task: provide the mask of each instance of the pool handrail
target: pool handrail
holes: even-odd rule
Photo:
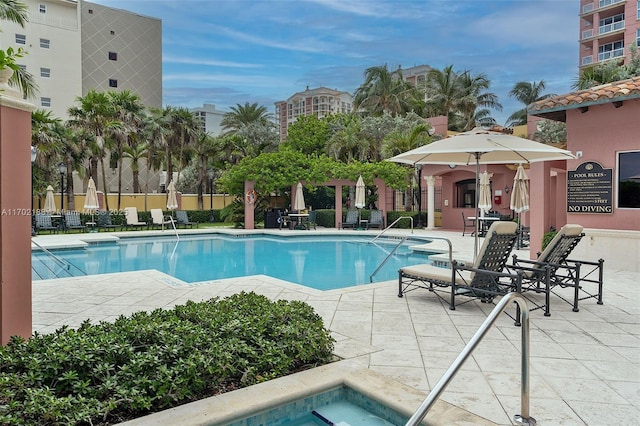
[[[529,312],[525,298],[519,292],[512,292],[505,295],[491,312],[486,319],[461,352],[431,391],[427,397],[404,426],[418,426],[438,399],[458,371],[496,321],[498,317],[508,306],[513,301],[518,305],[521,316],[521,413],[514,416],[515,424],[535,425],[536,421],[529,412]]]
[[[409,216],[400,216],[402,217],[398,217],[395,221],[385,228],[378,233],[371,242],[373,242],[381,236],[388,230],[391,228],[398,222],[402,219],[410,219],[411,223],[411,233],[413,233],[414,226],[413,225],[413,217]]]
[[[37,247],[49,257],[53,259],[60,267],[68,272],[69,276],[73,276],[70,271],[71,267],[73,267],[79,271],[83,275],[87,275],[86,272],[81,269],[77,266],[59,257],[54,254],[49,250],[35,241],[32,237],[30,242]],[[54,275],[58,278],[58,274],[53,271]]]

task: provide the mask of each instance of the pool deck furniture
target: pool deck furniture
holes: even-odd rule
[[[144,227],[148,229],[148,225],[147,222],[143,222],[139,220],[138,216],[137,207],[125,207],[124,210],[126,222],[126,229],[139,229]]]
[[[462,236],[464,236],[468,233],[472,236],[474,235],[475,231],[475,222],[471,220],[465,216],[464,212],[461,212],[463,224],[463,229]],[[467,228],[471,229],[471,233],[467,231]]]
[[[522,270],[524,274],[523,291],[541,293],[546,297],[543,305],[537,307],[544,310],[544,316],[550,316],[550,295],[558,288],[572,288],[574,297],[568,298],[558,293],[560,299],[572,305],[573,312],[579,312],[579,300],[592,298],[597,299],[597,304],[603,304],[603,267],[604,260],[600,258],[597,262],[582,260],[573,260],[568,258],[573,250],[584,236],[583,226],[575,224],[566,224],[558,232],[536,260],[521,259],[514,254],[512,264],[508,266],[512,271]]]
[[[503,272],[507,261],[516,241],[517,224],[513,222],[499,221],[492,224],[473,264],[469,266],[456,261],[448,268],[442,268],[427,264],[404,267],[399,270],[398,287],[398,298],[409,292],[421,288],[433,292],[439,297],[446,300],[439,292],[445,292],[449,294],[449,307],[454,311],[456,304],[456,296],[465,296],[469,298],[465,303],[473,299],[480,299],[487,303],[493,302],[494,297],[506,294],[511,291],[520,291],[521,274],[511,274]]]
[[[162,209],[150,209],[151,219],[152,217],[151,228],[159,228],[163,230],[167,224],[168,225],[175,226],[174,220],[172,216],[164,215]]]
[[[381,210],[373,209],[375,210],[371,210],[370,217],[370,218],[367,225],[367,229],[375,228],[379,229],[383,229],[385,227],[384,224],[385,223],[384,219],[384,215],[382,211]]]
[[[96,216],[98,232],[102,229],[109,230],[117,230],[123,228],[119,225],[116,225],[112,223],[110,212],[102,210],[97,212]]]
[[[81,232],[86,232],[87,227],[81,223],[80,213],[76,211],[65,211],[64,216],[64,228],[65,232],[70,232],[74,230],[77,230]]]
[[[52,215],[49,213],[35,213],[35,232],[44,231],[50,231],[56,233],[60,230],[60,227],[53,224]]]
[[[185,228],[193,228],[194,226],[198,227],[198,222],[194,222],[190,221],[188,215],[187,211],[183,210],[176,210],[176,226],[177,226]]]
[[[359,213],[357,209],[349,209],[346,216],[345,220],[340,224],[340,228],[343,229],[350,228],[355,229],[358,225],[359,227]]]

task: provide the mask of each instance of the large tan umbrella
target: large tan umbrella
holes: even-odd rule
[[[54,191],[53,186],[49,185],[46,190],[46,195],[45,202],[43,210],[49,213],[53,213],[57,211],[54,194],[53,191]]]
[[[94,218],[94,214],[96,210],[100,207],[98,200],[97,192],[94,180],[90,177],[88,184],[87,191],[85,197],[84,209],[91,210],[92,214],[92,220],[91,222],[95,224]]]
[[[391,158],[388,160],[414,166],[424,164],[475,165],[476,169],[476,217],[480,216],[478,207],[479,195],[479,164],[519,164],[545,161],[575,159],[570,151],[556,148],[552,146],[509,134],[491,131],[480,128],[476,128],[470,131],[461,133],[414,149]],[[476,221],[476,228],[474,248],[474,255],[478,249],[478,221]]]
[[[168,210],[173,210],[178,209],[179,205],[178,204],[175,185],[173,181],[173,179],[169,184],[167,188],[168,192],[167,201],[167,205],[166,205]]]
[[[492,198],[490,182],[490,174],[486,171],[480,175],[479,188],[479,193],[478,208],[482,215],[489,212],[492,208]]]
[[[299,182],[296,187],[294,203],[293,209],[299,212],[300,212],[306,209],[306,204],[304,198],[303,187],[301,183]]]

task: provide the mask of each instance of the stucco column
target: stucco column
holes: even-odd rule
[[[551,169],[550,162],[532,163],[529,170],[530,190],[530,258],[535,259],[541,250],[543,234],[549,230],[550,222],[550,218],[554,213],[554,207],[551,198],[551,178],[550,173]]]
[[[435,229],[435,183],[436,179],[435,176],[429,175],[431,176],[425,176],[424,179],[427,185],[427,229]]]
[[[252,230],[255,229],[254,223],[255,219],[254,214],[255,216],[255,203],[257,200],[257,195],[254,189],[255,181],[245,181],[244,186],[244,229]]]
[[[22,96],[5,85],[0,87],[0,257],[0,344],[6,344],[12,336],[17,335],[26,339],[30,337],[32,332],[31,231],[31,192],[32,174],[30,153],[31,149],[31,112],[34,106],[22,100]]]
[[[334,201],[335,207],[335,226],[338,230],[342,221],[342,185],[336,182],[335,191],[335,197]]]

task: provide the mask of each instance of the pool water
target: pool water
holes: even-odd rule
[[[369,283],[371,275],[400,241],[396,239],[378,240],[370,244],[371,238],[339,236],[287,237],[257,236],[236,236],[218,235],[182,238],[178,241],[174,238],[125,238],[116,243],[91,244],[87,248],[58,250],[52,252],[71,264],[66,275],[60,273],[60,266],[47,254],[37,251],[32,254],[33,280],[47,279],[72,275],[89,275],[155,269],[189,283],[262,274],[321,290],[333,289]],[[417,244],[415,240],[403,244],[374,277],[374,282],[396,279],[399,267],[425,263],[429,263],[428,253],[412,251],[410,246]]]
[[[253,425],[276,426],[324,426],[328,425],[343,426],[400,426],[405,424],[409,418],[347,386],[342,386],[309,397],[287,403],[271,409],[228,424],[227,426],[246,426]]]

